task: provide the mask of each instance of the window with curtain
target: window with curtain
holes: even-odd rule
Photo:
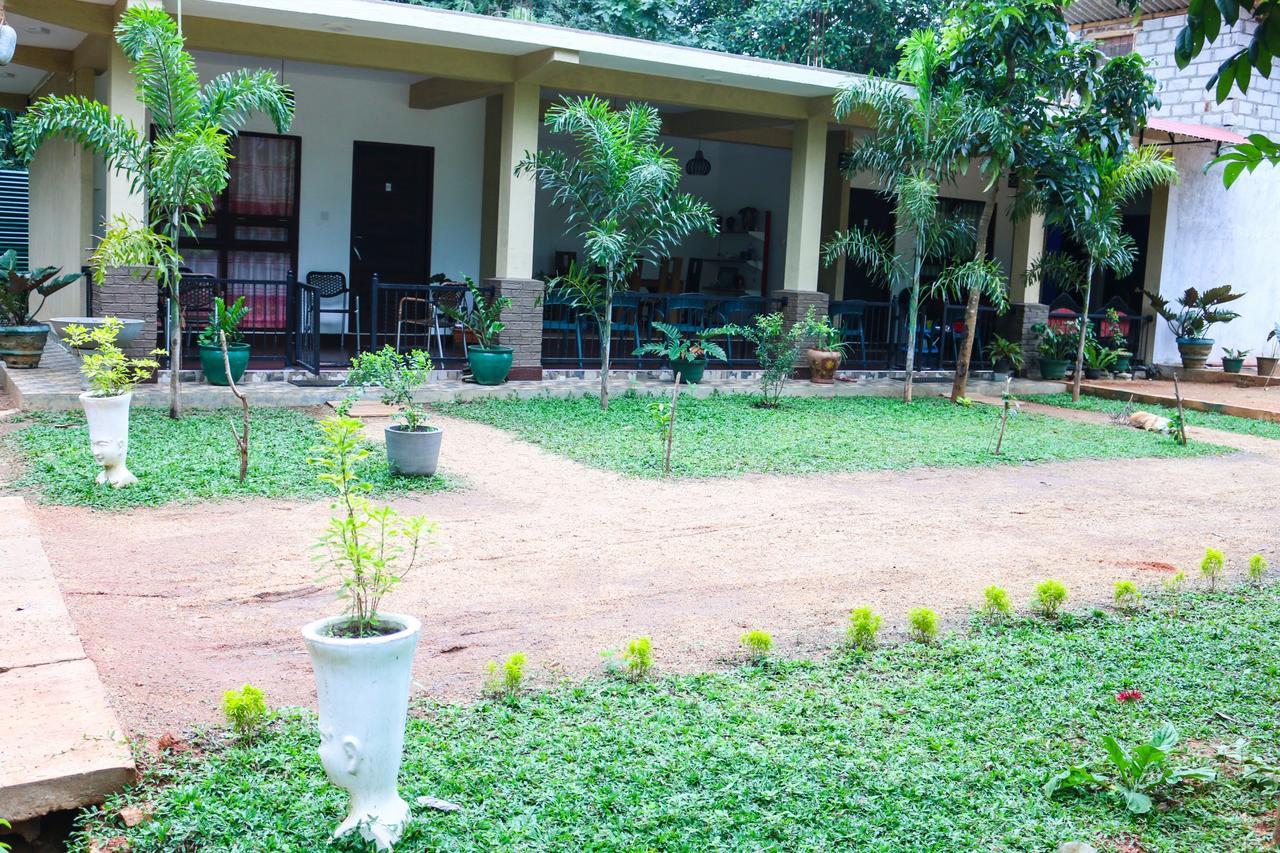
[[[180,244],[185,263],[193,271],[222,278],[269,280],[284,280],[297,266],[299,213],[300,137],[241,132],[231,143],[233,158],[229,164],[230,180],[227,188],[215,201],[215,208],[194,237],[184,236]]]

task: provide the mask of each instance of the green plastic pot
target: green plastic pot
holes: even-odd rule
[[[493,386],[502,384],[506,381],[511,369],[513,360],[513,348],[504,346],[482,347],[473,345],[468,347],[467,354],[469,366],[474,380],[477,384]]]
[[[1131,364],[1132,354],[1126,353],[1117,355],[1113,368],[1114,372],[1121,373],[1131,373]]]
[[[228,380],[220,346],[200,344],[199,349],[200,362],[205,379],[211,385],[226,386],[230,384]],[[251,346],[246,343],[229,343],[227,349],[227,360],[231,366],[231,378],[238,383],[245,372],[250,358]]]
[[[1050,380],[1059,380],[1064,378],[1070,362],[1065,359],[1052,359],[1042,357],[1039,362],[1040,372],[1043,379]]]
[[[1229,358],[1224,356],[1222,361],[1223,365],[1223,369],[1225,373],[1237,374],[1241,372],[1244,361],[1244,357],[1234,358]]]
[[[689,361],[679,360],[670,362],[670,366],[674,374],[680,377],[683,384],[698,384],[703,377],[708,362],[706,358]]]

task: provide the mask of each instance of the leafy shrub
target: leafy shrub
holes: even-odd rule
[[[93,396],[98,397],[119,396],[131,392],[136,385],[149,379],[160,366],[154,358],[131,358],[117,345],[116,340],[123,327],[122,321],[114,317],[106,317],[102,323],[90,329],[78,324],[68,324],[65,328],[65,340],[70,346],[85,349],[80,368]],[[150,355],[162,355],[165,351],[156,349]]]
[[[1131,611],[1139,605],[1142,595],[1135,582],[1124,580],[1115,582],[1113,596],[1116,607],[1122,610]]]
[[[417,349],[401,355],[389,344],[378,351],[359,353],[352,360],[345,384],[354,387],[366,387],[375,386],[381,388],[380,400],[384,405],[396,407],[408,432],[427,428],[425,411],[414,402],[413,397],[416,390],[427,382],[434,365],[428,353]]]
[[[1218,578],[1225,572],[1225,557],[1221,550],[1210,547],[1206,551],[1200,565],[1201,576],[1209,581],[1211,591],[1215,591]]]
[[[1067,589],[1060,581],[1049,579],[1035,585],[1037,610],[1047,618],[1055,618],[1068,597]]]
[[[1173,596],[1181,592],[1186,580],[1186,575],[1185,571],[1179,570],[1163,581],[1164,590]]]
[[[777,409],[784,385],[794,369],[801,339],[806,331],[806,320],[801,320],[788,328],[781,312],[756,316],[753,326],[728,326],[725,331],[743,338],[755,345],[757,358],[761,371],[760,381],[763,397],[763,407]]]
[[[228,690],[223,695],[223,710],[228,722],[240,740],[250,742],[267,718],[268,712],[263,691],[249,684],[245,684],[240,690]]]
[[[520,691],[523,682],[526,656],[523,652],[516,652],[509,656],[501,668],[496,661],[489,661],[486,666],[486,676],[484,681],[483,692],[487,698],[513,700]]]
[[[772,647],[772,639],[769,633],[759,630],[751,630],[742,635],[741,642],[747,649],[753,661],[760,661],[766,658]]]
[[[629,642],[623,653],[623,660],[626,667],[628,679],[633,682],[639,682],[648,676],[652,669],[653,663],[653,657],[651,639],[646,636],[641,636]]]
[[[1092,789],[1109,788],[1119,795],[1130,812],[1137,814],[1147,814],[1153,806],[1151,791],[1159,786],[1172,786],[1188,780],[1212,781],[1216,776],[1215,771],[1209,768],[1173,768],[1168,759],[1177,743],[1178,735],[1172,724],[1166,722],[1155,731],[1147,743],[1129,751],[1110,736],[1104,737],[1102,741],[1115,775],[1109,775],[1095,771],[1084,765],[1074,766],[1053,775],[1046,782],[1043,789],[1046,796],[1052,797],[1056,792],[1080,788]]]
[[[850,647],[861,650],[868,650],[875,646],[878,634],[883,618],[869,607],[856,607],[851,611],[849,623],[846,633],[846,642]]]
[[[1251,556],[1248,565],[1248,576],[1251,582],[1256,585],[1260,585],[1262,582],[1268,567],[1267,560],[1260,554],[1255,554]]]
[[[990,620],[1008,618],[1013,615],[1013,609],[1008,592],[1002,587],[995,585],[990,585],[984,591],[984,604],[982,610],[983,614]]]
[[[912,639],[918,642],[926,644],[933,642],[937,638],[939,627],[939,616],[935,611],[924,607],[917,607],[908,612],[908,623]]]

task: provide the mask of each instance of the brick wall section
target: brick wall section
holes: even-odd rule
[[[542,376],[543,295],[544,283],[538,280],[514,279],[495,279],[485,279],[483,284],[494,288],[496,295],[508,297],[513,302],[502,312],[502,322],[506,325],[500,336],[500,344],[514,348],[512,372],[510,378],[514,380],[540,380]]]
[[[101,285],[93,285],[92,302],[94,316],[113,316],[121,318],[139,319],[143,320],[143,330],[135,340],[124,349],[131,358],[146,357],[157,345],[157,310],[158,303],[157,284],[150,272],[140,275],[141,271],[128,268],[115,268],[107,272]]]
[[[1047,322],[1049,309],[1047,305],[1036,303],[1014,303],[1010,308],[1003,321],[1005,332],[1004,336],[1011,340],[1020,341],[1025,359],[1023,375],[1029,377],[1038,375],[1039,356],[1037,350],[1038,338],[1032,330],[1034,325]]]
[[[829,309],[829,295],[820,291],[777,290],[769,294],[774,298],[782,298],[786,300],[783,312],[788,327],[804,319],[810,307],[814,308],[816,317],[826,316]],[[797,356],[798,373],[807,376],[808,366],[804,351],[812,345],[814,338],[807,336],[801,339],[801,349]]]

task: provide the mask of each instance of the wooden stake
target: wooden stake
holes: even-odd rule
[[[1185,418],[1182,398],[1180,392],[1179,381],[1175,373],[1173,380],[1178,417],[1178,434],[1175,438],[1179,444],[1185,446],[1187,442]]]
[[[237,387],[229,362],[228,347],[224,331],[219,330],[219,336],[225,371],[231,392],[240,402],[242,406],[242,433],[237,431],[233,423],[230,427],[240,455],[239,483],[243,484],[246,480],[249,457],[250,418],[249,404],[247,398]]]
[[[1010,406],[1009,397],[1012,376],[1006,378],[1006,384],[1002,396],[1002,403],[1003,403],[999,433],[994,451],[994,455],[999,455],[1001,451],[1003,437],[1005,433]]]
[[[670,414],[667,429],[667,439],[664,458],[664,476],[669,475],[675,425],[681,382],[681,374],[676,372]]]

